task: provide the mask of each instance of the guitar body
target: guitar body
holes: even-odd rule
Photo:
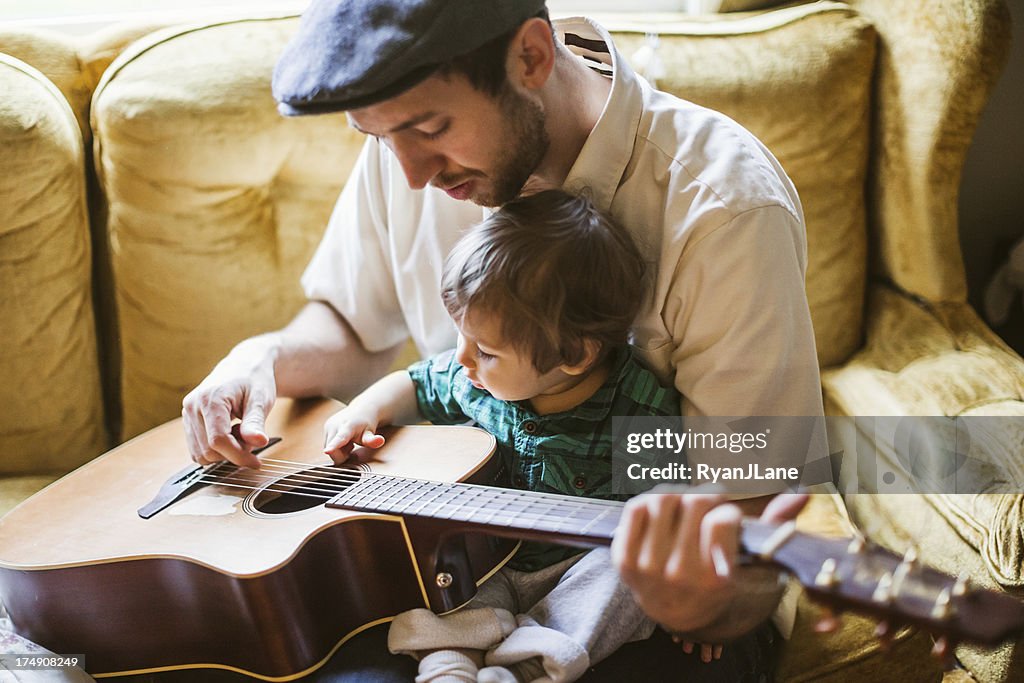
[[[144,520],[137,512],[189,462],[180,420],[163,425],[123,445],[56,482],[0,519],[0,596],[20,634],[60,654],[85,654],[88,672],[99,677],[173,669],[214,667],[235,670],[268,680],[290,680],[320,667],[351,635],[417,606],[445,612],[471,597],[477,583],[498,568],[514,549],[511,543],[475,535],[454,543],[435,526],[407,524],[402,517],[325,508],[323,499],[268,492],[267,488],[299,492],[316,486],[316,477],[287,475],[301,468],[274,465],[278,460],[315,466],[330,464],[322,452],[322,424],[340,405],[331,401],[294,402],[281,399],[268,420],[268,433],[283,439],[263,452],[264,468],[258,473],[242,469],[226,482],[199,486]],[[464,427],[409,427],[393,430],[386,445],[357,470],[439,481],[486,480],[495,439],[483,431]],[[455,592],[442,596],[434,583],[440,561],[455,567]]]

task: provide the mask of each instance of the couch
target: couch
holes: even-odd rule
[[[125,25],[80,40],[28,29],[0,29],[0,264],[0,370],[5,411],[0,416],[0,512],[111,447],[180,414],[181,399],[239,339],[286,323],[303,302],[299,279],[362,141],[339,114],[293,120],[278,117],[267,85],[275,58],[297,25],[295,16],[259,15],[173,26]],[[956,213],[960,171],[976,123],[1007,56],[1010,14],[1003,0],[864,0],[788,4],[734,1],[724,5],[745,11],[696,17],[675,15],[595,15],[614,32],[619,49],[660,87],[733,116],[759,136],[778,157],[799,188],[807,217],[809,252],[807,285],[829,415],[1023,415],[1024,362],[983,324],[968,304]],[[830,535],[862,534],[901,553],[912,545],[924,561],[988,587],[1016,592],[1024,581],[1021,495],[867,495],[848,482],[858,474],[838,469],[836,493],[817,495],[800,519],[801,527]],[[945,673],[930,657],[929,634],[904,627],[884,651],[869,620],[850,616],[834,634],[814,633],[820,609],[800,596],[796,628],[779,665],[780,681],[948,680],[1009,681],[1024,678],[1024,648],[1013,642],[991,652],[961,645],[955,653],[963,668]],[[1020,474],[1009,470],[1005,477],[1021,490]]]

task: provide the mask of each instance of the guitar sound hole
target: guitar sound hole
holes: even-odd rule
[[[346,466],[320,466],[301,471],[279,479],[257,493],[251,504],[252,510],[268,515],[289,514],[321,506],[328,500],[359,480],[360,470]]]

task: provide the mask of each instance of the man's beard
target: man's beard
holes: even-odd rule
[[[504,120],[508,122],[506,133],[508,139],[503,147],[503,154],[498,158],[493,171],[489,175],[490,191],[470,197],[471,201],[484,207],[497,207],[517,197],[521,192],[529,177],[536,169],[547,152],[550,142],[545,126],[545,115],[540,105],[517,92],[507,83],[499,96],[499,105]]]

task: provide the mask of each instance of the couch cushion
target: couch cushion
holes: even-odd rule
[[[97,89],[93,110],[98,169],[109,206],[108,226],[117,297],[124,439],[179,414],[181,399],[238,340],[287,323],[304,301],[298,279],[325,227],[334,202],[362,145],[362,136],[349,129],[342,115],[285,119],[278,114],[268,86],[274,61],[298,23],[292,18],[224,22],[156,32],[135,43],[111,65]]]
[[[0,518],[23,501],[55,481],[59,477],[55,475],[29,475],[23,476],[3,477],[0,481]]]
[[[660,88],[727,114],[756,134],[776,155],[798,188],[807,218],[809,259],[806,285],[821,365],[834,365],[844,360],[860,346],[867,259],[865,188],[870,130],[869,110],[876,37],[871,25],[846,5],[828,2],[780,9],[754,15],[730,15],[645,24],[619,15],[604,18],[627,59],[646,44],[645,32],[659,33],[658,56],[666,70],[657,82]]]
[[[87,223],[82,137],[71,108],[58,89],[36,69],[7,55],[0,55],[0,157],[0,306],[0,406],[0,474],[67,471],[107,448],[99,375],[91,289],[89,228]]]
[[[4,26],[0,23],[0,52],[25,62],[39,71],[57,87],[69,103],[84,137],[89,139],[88,114],[92,88],[82,69],[78,54],[76,41],[70,36],[50,30],[17,26]]]

